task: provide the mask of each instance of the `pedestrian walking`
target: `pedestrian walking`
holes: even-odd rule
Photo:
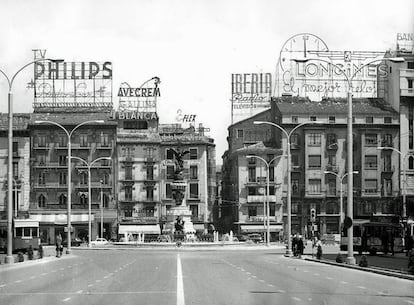
[[[391,234],[390,241],[390,251],[392,256],[394,256],[394,238],[396,238],[392,235]]]
[[[56,238],[56,257],[61,257],[63,251],[62,238],[60,234],[58,234]]]
[[[300,259],[303,254],[304,250],[304,243],[302,238],[300,237],[299,236],[297,243],[297,255]]]

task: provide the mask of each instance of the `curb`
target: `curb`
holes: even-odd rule
[[[43,257],[42,259],[26,260],[23,262],[16,262],[12,264],[1,264],[0,267],[0,272],[8,270],[20,268],[27,267],[35,265],[44,264],[53,261],[57,261],[57,260],[73,258],[76,256],[71,254],[67,254],[59,258],[52,256]]]
[[[343,263],[338,263],[333,261],[321,259],[322,260],[318,260],[314,258],[308,257],[304,257],[304,260],[313,262],[317,263],[321,263],[335,266],[340,267],[352,269],[361,271],[374,273],[389,276],[410,280],[414,281],[414,275],[406,274],[395,271],[372,267],[361,267],[357,265],[351,265]]]
[[[126,246],[104,247],[82,247],[72,248],[73,251],[92,250],[90,251],[101,250],[145,250],[178,251],[176,250],[185,251],[198,251],[196,250],[205,251],[207,250],[212,251],[219,251],[223,250],[234,251],[242,251],[265,250],[278,250],[286,248],[284,247],[271,245],[270,247],[262,246],[255,246],[247,247],[249,246],[213,245],[209,246],[203,245],[182,245],[179,247],[177,247],[174,242],[173,244],[163,245],[136,245]]]

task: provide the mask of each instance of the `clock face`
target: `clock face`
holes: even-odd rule
[[[328,47],[324,41],[320,38],[312,34],[308,33],[300,33],[302,34],[297,34],[288,39],[284,44],[280,52],[279,61],[280,66],[283,72],[289,69],[293,64],[292,59],[299,58],[305,58],[313,56],[316,52],[320,52],[329,51]]]

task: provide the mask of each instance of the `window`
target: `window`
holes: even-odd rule
[[[292,167],[298,167],[299,165],[299,156],[296,154],[292,154],[291,157],[291,161]]]
[[[409,89],[413,89],[413,80],[412,79],[408,79],[408,87]]]
[[[88,184],[88,180],[87,173],[83,172],[80,175],[80,183],[81,185],[85,185]]]
[[[243,138],[244,134],[244,130],[242,129],[237,129],[236,133],[237,131],[237,138]]]
[[[389,153],[383,155],[383,171],[387,172],[391,172],[392,170],[392,163],[391,154]]]
[[[87,147],[88,145],[88,136],[86,135],[80,135],[80,146],[83,147]]]
[[[108,185],[109,183],[109,174],[105,172],[103,175],[102,180],[101,180],[103,185]]]
[[[375,179],[365,179],[365,193],[376,193],[377,191],[377,180]]]
[[[81,195],[80,196],[79,201],[81,205],[87,205],[88,203],[88,199],[86,195],[87,194],[83,194]]]
[[[66,166],[67,164],[67,156],[65,155],[59,155],[59,166]]]
[[[132,180],[132,165],[130,164],[126,164],[125,167],[125,179],[128,180]]]
[[[292,194],[299,194],[299,180],[297,179],[293,179],[291,180]]]
[[[407,69],[414,69],[414,61],[410,61],[408,62],[407,63]]]
[[[336,167],[336,154],[328,154],[328,166],[332,167]]]
[[[14,179],[18,179],[19,175],[19,163],[17,162],[13,162],[12,165],[12,172]]]
[[[377,134],[365,134],[365,145],[368,146],[377,146]]]
[[[190,168],[190,179],[198,179],[198,169],[197,165],[191,165]]]
[[[275,167],[271,166],[269,168],[269,181],[273,182],[275,179],[274,172],[274,168]]]
[[[320,194],[321,192],[321,180],[319,179],[309,179],[309,193],[312,194]]]
[[[46,147],[46,136],[38,136],[37,141],[39,147]]]
[[[62,185],[66,185],[67,177],[67,173],[65,172],[60,172],[59,175],[59,184]]]
[[[196,148],[191,148],[189,149],[190,155],[189,159],[194,160],[198,159],[198,149]]]
[[[131,185],[127,185],[126,187],[125,185],[125,200],[128,201],[132,201],[132,187]]]
[[[44,172],[40,172],[38,178],[38,184],[41,185],[45,185],[46,181],[46,173]]]
[[[164,186],[166,186],[165,192],[166,190],[166,197],[167,199],[171,199],[173,198],[172,195],[172,191],[171,184],[168,183]]]
[[[103,194],[103,206],[104,208],[108,208],[109,206],[110,197],[106,194]]]
[[[44,155],[38,155],[37,158],[39,165],[45,165],[46,160],[46,156]]]
[[[321,168],[321,156],[319,155],[310,155],[308,156],[309,164],[308,163],[309,167],[310,168],[312,169]]]
[[[135,129],[139,129],[143,130],[144,129],[148,129],[148,125],[147,121],[138,120],[128,121],[130,120],[125,120],[123,126],[124,129],[129,129],[127,130]]]
[[[38,198],[38,207],[41,208],[45,208],[46,206],[46,197],[42,194],[40,194]]]
[[[12,150],[13,156],[17,156],[19,155],[18,152],[18,142],[13,141],[12,146]]]
[[[392,118],[390,117],[384,117],[384,124],[391,124],[392,122]]]
[[[336,202],[335,202],[330,201],[326,202],[326,213],[329,214],[335,214],[339,213],[338,203]]]
[[[198,205],[190,205],[191,214],[193,217],[197,217],[198,215]]]
[[[411,156],[407,159],[409,159],[409,169],[414,169],[414,157]]]
[[[367,117],[366,118],[366,124],[373,124],[373,117],[371,116]]]
[[[105,147],[109,146],[109,135],[105,133],[101,133],[101,146]]]
[[[61,147],[66,147],[67,145],[67,141],[68,137],[65,135],[59,135],[58,142],[58,146]]]
[[[336,134],[328,134],[327,137],[327,143],[328,149],[336,148],[337,143]]]
[[[199,194],[198,196],[198,183],[190,183],[190,198],[198,198]]]
[[[384,186],[383,184],[384,191],[384,195],[387,196],[392,196],[392,180],[390,179],[384,179]]]
[[[312,146],[320,146],[321,144],[321,134],[317,133],[310,133],[308,139],[308,144]]]
[[[257,216],[257,207],[255,206],[249,206],[248,209],[248,215],[249,217],[253,216]]]
[[[166,169],[166,175],[167,175],[166,179],[174,179],[174,171],[175,173],[174,166],[172,165],[168,165]]]
[[[336,118],[334,117],[336,116],[329,116],[329,123],[335,123]]]
[[[257,194],[256,189],[255,187],[248,187],[248,194],[249,196],[253,196]]]
[[[329,179],[328,182],[328,189],[327,191],[328,195],[335,196],[336,196],[336,180],[334,179]]]
[[[299,135],[296,133],[295,133],[291,135],[291,137],[290,141],[291,145],[299,145]]]
[[[387,146],[392,147],[393,145],[393,143],[392,134],[385,134],[382,139],[382,144],[380,145],[384,146]]]
[[[298,208],[299,206],[297,202],[292,202],[291,207],[291,213],[293,214],[297,214],[298,212]]]
[[[251,182],[256,182],[256,168],[254,167],[249,167],[248,170],[248,181]]]
[[[316,116],[310,116],[310,121],[316,121]]]
[[[146,189],[146,196],[147,200],[151,200],[151,202],[154,198],[154,188],[152,186],[148,186]]]
[[[291,117],[292,123],[298,123],[298,116],[293,116]]]
[[[125,209],[124,212],[124,217],[132,217],[132,214],[133,210],[131,209]]]
[[[166,150],[166,159],[168,160],[172,160],[174,159],[174,155],[173,151],[168,148]]]
[[[147,181],[148,180],[154,180],[154,169],[153,165],[147,165],[146,170]]]
[[[59,197],[59,204],[62,205],[66,205],[67,203],[67,196],[65,194],[61,194]]]
[[[377,156],[375,155],[366,155],[365,158],[365,169],[377,169]]]
[[[256,158],[254,157],[250,157],[248,160],[248,164],[251,165],[253,165],[253,167],[256,163]]]

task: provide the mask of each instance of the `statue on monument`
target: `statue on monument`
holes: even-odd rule
[[[172,149],[174,148],[169,148],[169,149],[174,155],[175,168],[174,175],[174,181],[178,181],[179,182],[184,180],[183,174],[184,166],[184,162],[183,157],[190,152],[188,150],[183,152],[182,152],[178,149],[179,150]],[[184,189],[183,189],[178,186],[177,186],[172,189],[173,200],[174,199],[176,203],[176,205],[181,205],[183,200],[185,191],[185,186]]]

